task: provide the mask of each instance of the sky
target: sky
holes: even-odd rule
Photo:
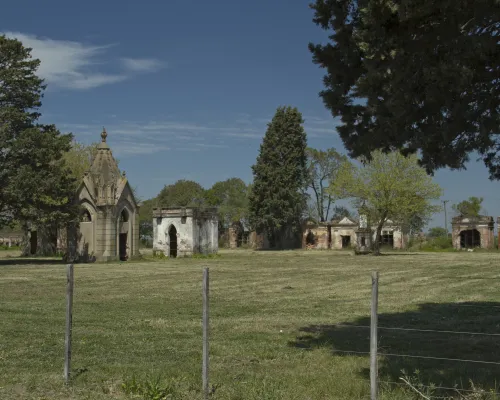
[[[19,39],[42,61],[38,73],[48,84],[42,105],[43,122],[56,124],[61,131],[73,133],[77,141],[88,144],[99,141],[103,125],[108,132],[108,142],[132,186],[137,187],[140,199],[155,197],[163,187],[180,179],[191,179],[208,188],[218,181],[238,176],[248,183],[252,180],[251,166],[255,162],[266,127],[278,106],[289,105],[297,107],[304,117],[309,146],[321,149],[334,148],[341,152],[347,153],[335,129],[336,122],[325,108],[319,95],[324,71],[314,64],[307,43],[326,43],[327,34],[312,22],[313,13],[308,6],[309,0],[225,0],[105,1],[70,2],[59,0],[27,0],[3,4],[0,16],[0,32]],[[484,208],[488,215],[500,216],[500,184],[489,181],[486,167],[473,159],[464,171],[439,170],[434,177],[444,190],[443,200],[448,200],[448,221],[452,215],[451,205],[472,196],[484,197]],[[436,214],[430,226],[444,226],[444,213]]]

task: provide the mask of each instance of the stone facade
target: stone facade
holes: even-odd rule
[[[371,232],[371,240],[366,240],[368,247],[369,243],[374,241],[376,236],[376,231],[374,227],[368,228],[362,231],[359,230],[359,221],[345,217],[338,220],[333,220],[327,223],[320,223],[318,224],[309,222],[304,225],[302,247],[309,249],[333,249],[338,250],[359,247],[358,242],[358,233],[362,232],[365,236]],[[404,237],[399,226],[388,219],[382,230],[382,245],[389,246],[395,249],[402,249],[405,245]]]
[[[153,208],[153,252],[162,252],[169,257],[180,257],[191,256],[194,254],[210,254],[217,253],[218,249],[218,217],[217,208],[200,209],[194,208]]]
[[[490,249],[494,248],[494,218],[490,216],[466,217],[468,216],[457,216],[452,219],[452,240],[454,249],[477,248]]]
[[[117,164],[106,141],[107,134],[104,129],[101,135],[102,142],[98,145],[97,153],[89,170],[85,175],[83,180],[77,191],[76,200],[82,208],[79,226],[68,231],[69,254],[75,253],[77,259],[84,261],[96,261],[125,260],[139,256],[139,208],[125,173],[120,174]]]

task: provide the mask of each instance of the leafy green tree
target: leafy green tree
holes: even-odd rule
[[[185,180],[181,179],[174,183],[163,188],[155,199],[158,206],[163,207],[197,207],[205,205],[205,190],[199,183],[189,180]]]
[[[361,168],[350,164],[342,172],[331,189],[334,195],[336,190],[349,193],[358,207],[364,202],[370,221],[376,225],[376,238],[374,244],[374,250],[377,255],[380,251],[379,244],[383,226],[388,219],[402,223],[417,215],[424,219],[440,210],[439,206],[433,205],[432,201],[439,199],[442,193],[441,189],[418,163],[416,155],[405,157],[398,152],[394,152],[386,154],[380,151],[376,151],[371,154],[371,160],[364,159]]]
[[[98,143],[93,143],[88,146],[73,139],[70,150],[63,154],[63,159],[66,165],[70,170],[75,180],[76,187],[80,184],[86,171],[90,169],[92,162],[97,153],[97,147]]]
[[[441,227],[434,227],[430,228],[427,236],[430,238],[434,238],[445,237],[447,236],[447,232],[445,228]]]
[[[78,211],[73,205],[74,179],[64,162],[63,156],[71,148],[72,134],[62,135],[54,125],[44,125],[37,122],[40,116],[39,110],[42,96],[45,86],[42,80],[35,74],[41,61],[31,58],[31,49],[23,47],[22,43],[15,39],[8,39],[3,34],[0,38],[0,227],[16,221],[23,223],[29,221],[35,224],[52,228],[74,218]]]
[[[306,133],[303,127],[303,119],[301,114],[297,109],[288,106],[278,108],[268,127],[262,143],[256,163],[252,168],[254,179],[249,199],[249,205],[250,223],[258,233],[266,232],[272,247],[281,248],[291,246],[292,235],[297,235],[300,230],[301,217],[306,207],[307,163],[306,150],[307,144]]]
[[[482,204],[484,199],[473,196],[468,198],[468,200],[461,201],[461,202],[452,206],[453,211],[460,216],[479,217],[482,209]]]
[[[222,227],[226,227],[232,224],[241,222],[243,223],[248,221],[248,197],[249,195],[248,188],[244,181],[239,178],[231,178],[224,181],[216,182],[210,189],[205,192],[205,198],[208,205],[218,207],[219,211],[219,221]]]
[[[420,162],[429,173],[441,167],[462,168],[472,152],[479,153],[490,172],[491,179],[500,179],[500,165],[498,129],[500,122],[500,48],[498,44],[498,25],[500,10],[497,0],[476,0],[472,8],[470,0],[428,0],[412,1],[390,0],[316,0],[311,7],[314,11],[313,22],[329,33],[329,42],[323,45],[309,43],[314,63],[325,69],[324,90],[320,93],[325,105],[339,121],[337,129],[351,157],[369,156],[373,150],[402,150],[404,154],[420,152]]]
[[[347,157],[339,153],[333,148],[325,150],[319,150],[312,148],[306,148],[307,159],[308,181],[308,186],[313,192],[318,215],[321,222],[327,221],[332,206],[335,200],[332,195],[327,189],[331,181],[335,180],[336,176],[344,164],[349,162]]]

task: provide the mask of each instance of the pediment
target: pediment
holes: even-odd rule
[[[355,225],[356,223],[348,218],[346,217],[345,217],[339,221],[338,224],[339,225]]]

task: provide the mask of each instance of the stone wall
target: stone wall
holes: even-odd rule
[[[455,249],[476,247],[474,242],[471,246],[470,240],[476,230],[479,235],[479,243],[478,247],[485,249],[490,249],[494,248],[494,221],[493,217],[488,216],[470,217],[460,216],[452,218],[452,242]],[[462,243],[462,233],[469,236],[466,241],[466,243]]]
[[[218,224],[217,211],[212,209],[202,211],[192,208],[164,208],[153,210],[153,251],[163,252],[166,256],[170,256],[171,239],[169,233],[172,232],[171,227],[175,227],[177,246],[177,257],[191,256],[199,253],[208,254],[217,253],[218,249]]]

